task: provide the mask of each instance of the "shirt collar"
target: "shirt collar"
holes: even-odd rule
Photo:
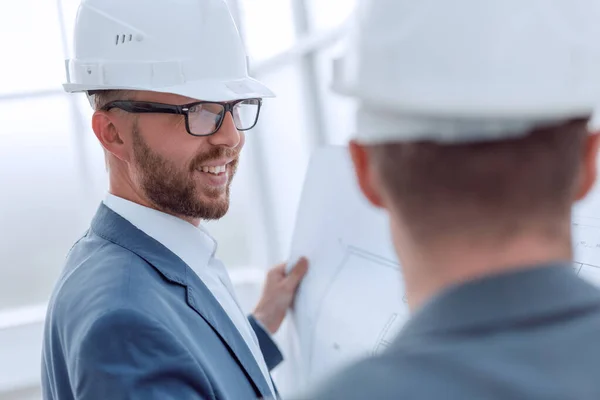
[[[188,266],[204,268],[215,255],[217,247],[217,243],[204,228],[195,226],[190,223],[172,215],[135,203],[109,193],[104,200],[104,204],[140,230],[160,243],[184,261]]]
[[[486,277],[449,288],[434,298],[413,315],[403,329],[400,335],[403,339],[429,334],[444,334],[457,333],[475,330],[496,329],[509,325],[530,322],[539,318],[546,318],[592,307],[600,307],[600,291],[594,286],[578,277],[569,262],[541,265],[513,272]]]

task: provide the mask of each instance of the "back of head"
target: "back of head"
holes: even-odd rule
[[[470,0],[446,1],[364,0],[358,10],[353,44],[343,59],[336,62],[335,88],[339,93],[354,97],[359,103],[356,141],[366,149],[388,196],[413,234],[424,237],[461,231],[477,237],[508,235],[519,229],[538,224],[550,235],[556,227],[552,222],[568,220],[570,207],[577,194],[577,181],[588,133],[587,122],[600,101],[600,49],[595,42],[600,36],[600,3],[593,0]]]
[[[402,218],[411,234],[417,240],[430,241],[437,238],[466,235],[474,242],[497,242],[510,239],[516,234],[541,234],[552,239],[564,238],[571,207],[578,194],[578,180],[587,132],[587,120],[583,117],[550,127],[536,128],[523,137],[494,141],[466,143],[451,145],[429,141],[370,145],[368,152],[390,202]]]

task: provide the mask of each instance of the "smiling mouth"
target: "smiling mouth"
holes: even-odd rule
[[[208,164],[212,164],[214,165],[201,165],[196,167],[196,171],[214,176],[222,176],[228,174],[232,174],[237,164],[237,157],[232,159],[228,159],[214,160],[211,162],[205,162]],[[214,164],[220,163],[218,166]]]
[[[228,164],[224,164],[226,165],[214,166],[209,166],[211,167],[205,166],[199,167],[198,170],[199,171],[216,175],[222,174],[222,173],[226,172]]]

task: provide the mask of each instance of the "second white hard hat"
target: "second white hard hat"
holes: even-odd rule
[[[358,135],[366,141],[406,140],[435,140],[445,142],[455,142],[463,140],[489,140],[508,135],[519,135],[534,126],[580,116],[589,116],[600,103],[600,2],[595,0],[434,0],[364,0],[358,10],[356,24],[351,36],[351,47],[345,57],[336,63],[334,88],[337,92],[356,98],[361,105],[358,117]]]
[[[143,90],[172,93],[204,101],[228,101],[240,99],[273,97],[274,93],[261,83],[249,77],[247,56],[237,28],[224,0],[82,0],[77,17],[74,42],[74,58],[67,61],[67,83],[63,86],[67,92],[81,92],[114,89]]]

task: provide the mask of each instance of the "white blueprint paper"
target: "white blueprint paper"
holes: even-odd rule
[[[297,365],[304,383],[312,384],[336,371],[342,366],[360,357],[372,355],[382,351],[404,323],[408,310],[403,298],[403,288],[397,259],[392,246],[389,234],[387,214],[370,206],[361,194],[355,181],[347,147],[327,147],[316,151],[311,160],[299,209],[291,251],[290,262],[304,255],[310,260],[310,269],[297,295],[293,315],[293,321],[296,328],[299,350]]]
[[[290,265],[302,255],[310,260],[310,269],[298,292],[292,316],[297,342],[296,366],[298,386],[317,384],[349,363],[360,358],[376,354],[384,350],[408,318],[408,309],[404,299],[404,289],[399,264],[391,243],[387,215],[369,204],[358,188],[347,147],[326,147],[316,151],[311,159],[299,208],[291,250]],[[577,261],[573,266],[581,276],[600,285],[600,195],[597,191],[575,208],[573,220],[574,247]]]
[[[574,267],[580,276],[589,281],[600,286],[600,183],[597,183],[591,194],[573,208],[572,226],[574,255],[575,262]]]

